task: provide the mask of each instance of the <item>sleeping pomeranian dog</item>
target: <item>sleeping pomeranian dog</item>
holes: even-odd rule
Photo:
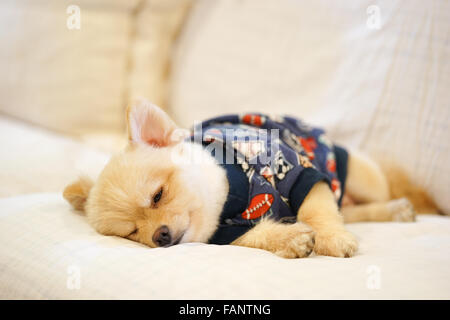
[[[354,151],[349,151],[332,143],[321,129],[311,127],[296,118],[285,116],[272,116],[260,114],[227,115],[208,120],[196,125],[188,134],[178,128],[166,113],[158,107],[144,100],[140,100],[127,108],[127,117],[129,144],[123,152],[112,157],[95,182],[85,177],[66,187],[63,196],[75,209],[85,211],[89,223],[101,234],[119,236],[154,247],[165,247],[188,242],[198,242],[236,245],[267,250],[285,258],[302,258],[314,254],[338,257],[351,257],[357,252],[358,243],[354,236],[345,229],[344,222],[379,221],[415,221],[415,212],[433,212],[437,209],[423,190],[410,184],[409,180],[399,170],[382,171],[377,163]]]

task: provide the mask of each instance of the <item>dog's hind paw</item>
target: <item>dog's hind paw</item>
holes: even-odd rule
[[[387,204],[388,208],[392,214],[392,221],[403,222],[412,222],[416,220],[416,214],[413,206],[409,200],[405,198],[402,198],[398,199],[392,200]]]

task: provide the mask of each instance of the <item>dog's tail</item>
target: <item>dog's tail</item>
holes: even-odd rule
[[[72,206],[74,209],[85,212],[85,205],[89,195],[89,193],[94,183],[91,179],[85,176],[81,176],[77,181],[69,185],[64,189],[63,196]]]
[[[404,170],[397,165],[381,161],[376,161],[378,162],[388,181],[390,192],[390,199],[396,199],[406,197],[413,205],[416,212],[423,214],[425,213],[440,214],[441,212],[437,205],[425,190],[412,182]]]

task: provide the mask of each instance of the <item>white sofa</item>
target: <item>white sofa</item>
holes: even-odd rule
[[[145,1],[141,2],[99,1],[96,6],[84,1],[80,3],[82,22],[80,34],[74,35],[65,29],[52,34],[52,23],[47,20],[48,32],[42,45],[54,45],[54,50],[44,50],[38,42],[30,44],[31,31],[43,16],[64,25],[67,14],[64,7],[51,0],[39,0],[40,7],[24,1],[5,1],[0,4],[0,23],[14,26],[9,33],[3,28],[0,59],[5,75],[0,81],[0,91],[4,98],[0,105],[0,178],[0,299],[376,299],[450,299],[450,221],[447,216],[421,215],[415,223],[360,223],[347,226],[360,240],[360,251],[351,259],[315,256],[305,259],[285,260],[261,250],[194,243],[163,249],[152,249],[124,239],[99,235],[87,223],[83,215],[72,210],[61,196],[62,188],[80,173],[97,174],[109,157],[125,143],[122,115],[127,99],[137,95],[148,96],[161,103],[186,127],[194,120],[223,111],[236,112],[251,110],[292,113],[326,127],[338,142],[401,162],[420,184],[428,188],[444,213],[449,213],[449,111],[450,95],[448,29],[449,4],[444,2],[378,1],[375,10],[369,1],[349,1],[343,4],[321,1],[260,1],[253,0]],[[80,62],[65,55],[75,46],[71,39],[57,41],[69,35],[89,48]],[[114,37],[93,47],[88,45],[109,31],[115,32],[110,23],[121,31],[121,40]],[[138,67],[121,72],[108,66],[115,64],[126,66],[130,58]],[[97,62],[102,64],[86,77],[86,66],[95,67]],[[38,47],[34,55],[23,53],[31,46]],[[165,73],[165,64],[171,64],[170,82]],[[158,25],[157,31],[145,22],[150,20]],[[102,23],[95,24],[97,14],[102,16]],[[19,18],[28,13],[27,24]],[[63,50],[57,50],[57,43],[64,43]],[[55,89],[51,81],[62,85]],[[73,71],[73,64],[83,68]],[[72,100],[79,92],[85,95]],[[377,9],[381,17],[377,24]],[[104,118],[105,112],[114,116]]]

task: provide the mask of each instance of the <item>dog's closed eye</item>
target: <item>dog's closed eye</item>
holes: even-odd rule
[[[137,234],[138,233],[138,229],[137,228],[129,234],[128,235],[127,237],[133,236]]]
[[[133,241],[138,241],[137,235],[138,237],[138,231],[139,231],[137,227],[135,230],[130,233],[127,236],[123,237]]]
[[[163,193],[163,188],[161,188],[153,197],[152,202],[152,206],[156,206],[157,203],[161,200]]]

